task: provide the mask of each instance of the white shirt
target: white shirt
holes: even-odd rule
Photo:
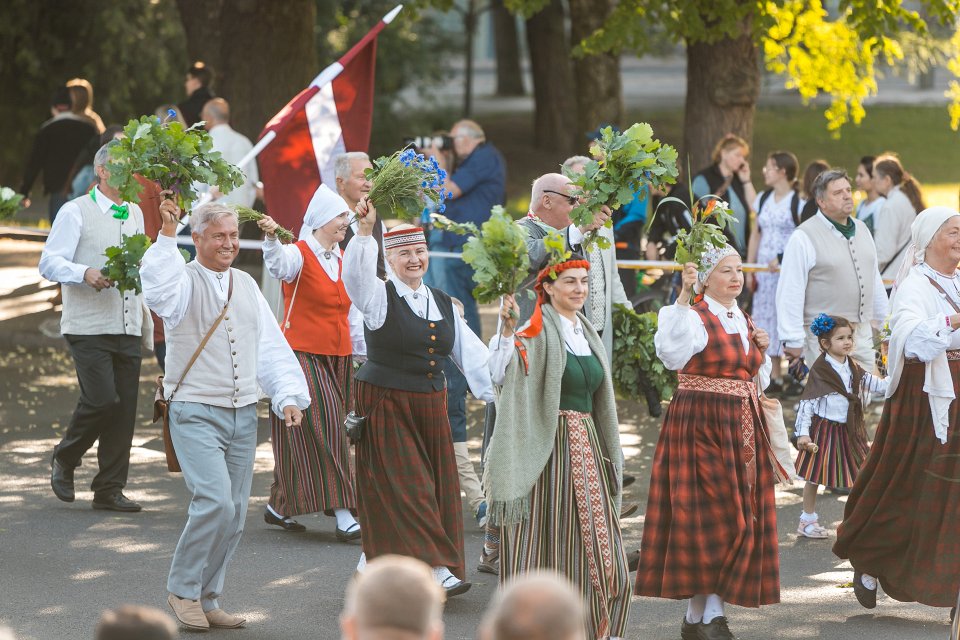
[[[931,361],[946,350],[960,349],[960,332],[950,328],[950,316],[957,313],[944,296],[938,293],[938,304],[943,315],[937,315],[921,322],[907,338],[905,344],[905,355],[926,362]],[[941,274],[922,262],[918,267],[924,275],[932,277],[955,303],[960,307],[960,272],[956,272],[952,277]]]
[[[837,392],[833,392],[822,397],[800,401],[795,426],[795,432],[798,437],[810,435],[809,429],[814,415],[835,422],[846,424],[849,405],[847,398]],[[858,392],[861,396],[870,393],[885,394],[888,386],[886,379],[877,377],[865,371]],[[852,392],[852,373],[849,363],[849,357],[840,362],[827,353],[824,358],[839,375],[848,393]]]
[[[78,204],[71,201],[63,205],[57,214],[41,255],[39,266],[40,274],[49,281],[65,284],[83,284],[85,271],[91,266],[74,263],[73,259],[82,233],[82,213]],[[104,215],[113,215],[110,207],[116,204],[94,187],[95,201]],[[127,203],[131,217],[134,209],[139,210],[139,205],[132,203]]]
[[[675,304],[661,308],[658,314],[658,328],[654,338],[657,355],[667,369],[679,371],[697,354],[704,350],[708,342],[708,334],[699,313],[691,307]],[[717,317],[727,334],[739,334],[745,355],[755,346],[750,342],[746,318],[735,302],[729,309],[709,296],[704,295],[708,310]],[[772,361],[766,355],[759,372],[761,390],[766,388],[769,383]]]
[[[366,327],[373,331],[382,327],[385,323],[388,309],[388,300],[385,282],[376,277],[376,268],[378,245],[373,237],[358,235],[351,239],[343,256],[343,279],[348,296],[361,313]],[[463,373],[474,396],[486,402],[494,402],[494,395],[487,365],[488,355],[487,348],[455,310],[455,341],[450,356]],[[421,283],[415,291],[391,273],[390,280],[394,283],[397,293],[417,315],[428,320],[442,320],[443,316],[428,286]]]
[[[272,402],[274,413],[283,416],[283,407],[293,405],[304,410],[310,403],[310,395],[299,364],[281,332],[276,319],[263,296],[258,294],[260,334],[257,350],[257,382]],[[163,320],[166,332],[174,330],[183,319],[192,298],[192,281],[186,272],[186,264],[178,250],[175,238],[161,234],[156,241],[146,252],[143,258],[141,272],[145,300],[150,309]],[[226,302],[229,287],[229,272],[215,272],[198,264],[203,274],[209,278],[219,300]]]
[[[224,160],[236,166],[252,148],[252,143],[247,137],[231,128],[229,124],[224,123],[213,126],[208,130],[212,141],[213,149],[220,152]],[[245,183],[228,193],[218,198],[217,202],[225,204],[237,204],[248,207],[252,206],[256,199],[256,193],[255,186],[259,179],[257,163],[255,159],[249,162],[245,167],[240,167],[246,177]],[[210,189],[206,187],[205,191]]]
[[[805,337],[804,316],[803,312],[809,273],[816,266],[816,250],[808,235],[802,231],[791,235],[785,247],[776,297],[778,335],[784,345],[791,348],[803,348]],[[876,273],[874,285],[873,316],[871,320],[875,323],[882,323],[889,313],[889,304],[882,278],[875,262],[872,270]],[[830,228],[830,232],[839,237],[843,236],[824,214],[818,213],[814,218]]]
[[[515,341],[514,336],[504,337],[498,333],[491,338],[488,345],[490,355],[489,366],[493,384],[502,385],[505,378],[507,368],[513,356]],[[558,314],[562,330],[562,335],[567,352],[577,356],[588,356],[592,354],[589,344],[583,332],[583,326],[578,316],[574,321]]]

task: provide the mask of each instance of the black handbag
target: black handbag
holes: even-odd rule
[[[368,417],[359,415],[356,411],[352,410],[345,416],[343,424],[346,435],[352,444],[356,445],[362,438]],[[375,404],[369,408],[369,413],[375,410],[383,400],[389,389],[385,388]]]

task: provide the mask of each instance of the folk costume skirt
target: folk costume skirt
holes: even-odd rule
[[[459,479],[447,411],[445,390],[423,393],[389,389],[355,380],[355,406],[358,413],[368,418],[363,435],[356,447],[358,514],[363,533],[362,545],[368,561],[385,554],[396,554],[418,558],[432,567],[445,566],[460,579],[465,579],[462,512]]]
[[[949,607],[955,605],[960,584],[960,402],[955,400],[950,406],[947,444],[941,444],[934,432],[927,395],[923,391],[925,369],[922,363],[906,363],[894,397],[887,399],[872,447],[849,496],[833,550],[838,557],[848,559],[857,570],[878,577],[884,592],[894,599],[905,602],[916,601],[930,606]],[[960,358],[960,353],[949,352],[949,365],[955,391],[960,398]]]
[[[669,405],[655,452],[635,590],[636,595],[678,599],[686,599],[698,594],[718,594],[725,602],[752,608],[779,602],[779,567],[773,469],[770,464],[764,427],[755,404],[737,395],[681,387]],[[743,453],[745,444],[755,452],[756,480],[751,489]],[[750,382],[704,379],[722,385],[755,389]]]
[[[327,356],[295,351],[295,355],[305,375],[312,400],[310,406],[305,410],[302,425],[298,428],[287,428],[281,418],[271,411],[271,435],[275,464],[269,504],[284,517],[324,511],[331,515],[334,508],[356,509],[356,494],[349,442],[343,429],[343,422],[352,379],[352,356]]]
[[[501,582],[535,569],[552,569],[567,577],[582,592],[587,613],[587,638],[624,637],[631,595],[628,569],[615,502],[610,493],[610,481],[601,460],[601,450],[595,427],[589,414],[561,410],[553,452],[532,491],[529,517],[523,523],[501,527]]]
[[[796,460],[797,474],[810,482],[832,488],[845,488],[852,487],[869,450],[868,443],[850,432],[849,426],[814,415],[810,430],[811,441],[819,447],[817,453],[801,450]]]

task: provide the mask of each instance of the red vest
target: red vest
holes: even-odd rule
[[[303,257],[303,266],[297,280],[282,283],[284,298],[284,322],[289,315],[290,326],[284,330],[284,334],[291,348],[296,351],[319,355],[346,356],[352,353],[348,315],[351,303],[345,289],[342,277],[333,282],[305,241],[295,243]],[[290,303],[296,287],[296,296],[293,302],[294,312],[290,315]]]
[[[693,356],[680,373],[716,378],[749,380],[756,376],[765,358],[758,347],[752,343],[749,354],[744,353],[743,345],[739,333],[728,334],[717,317],[710,311],[706,301],[701,301],[693,305],[693,309],[700,315],[707,332],[707,345],[703,351]],[[751,341],[754,335],[751,329],[748,333]],[[748,317],[748,327],[751,324]]]

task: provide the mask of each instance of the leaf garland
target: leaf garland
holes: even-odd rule
[[[241,205],[236,205],[235,209],[238,215],[238,220],[240,224],[247,222],[257,222],[265,217],[263,213]],[[275,231],[275,236],[283,243],[291,243],[296,240],[292,232],[279,225]]]
[[[677,177],[677,153],[674,147],[663,144],[653,137],[653,129],[648,123],[635,123],[622,133],[616,132],[610,126],[601,130],[601,137],[590,148],[592,160],[586,164],[582,173],[575,172],[565,167],[563,171],[576,188],[574,194],[581,196],[581,201],[572,211],[570,217],[575,224],[582,227],[592,224],[600,208],[605,205],[613,210],[631,203],[637,193],[645,194],[674,183]],[[583,244],[585,252],[593,242],[604,249],[610,246],[610,241],[594,232],[585,237]],[[612,221],[607,220],[607,227],[612,226]],[[642,189],[646,184],[650,190]]]
[[[139,120],[133,119],[124,128],[125,137],[110,143],[110,159],[107,164],[110,175],[108,184],[119,191],[121,199],[126,202],[139,202],[139,194],[142,188],[136,180],[138,174],[159,184],[163,190],[172,190],[179,207],[187,211],[197,198],[196,183],[215,185],[223,195],[242,185],[245,179],[242,171],[222,158],[220,152],[213,150],[212,139],[200,121],[186,130],[179,121],[161,122],[159,118],[152,116],[142,116]]]
[[[121,245],[107,247],[103,254],[108,258],[101,272],[105,277],[113,281],[116,288],[122,293],[128,290],[133,290],[138,295],[142,293],[142,285],[139,270],[143,256],[152,243],[148,236],[144,234],[135,234],[128,236],[122,236]],[[186,262],[190,260],[189,254],[184,248],[179,248],[179,252]]]
[[[24,199],[23,195],[19,194],[11,188],[3,186],[0,190],[0,220],[8,220],[13,218],[21,208],[21,203]]]
[[[478,228],[474,223],[456,223],[439,214],[433,214],[434,224],[439,228],[447,230],[459,235],[470,235],[462,250],[462,259],[474,268],[473,279],[477,286],[473,290],[473,297],[482,304],[496,301],[502,296],[515,293],[529,272],[530,262],[526,244],[528,234],[525,228],[515,222],[500,205],[492,208],[491,217]]]
[[[653,312],[638,314],[631,308],[622,304],[614,304],[612,317],[613,329],[613,355],[611,373],[616,390],[623,396],[636,400],[645,400],[644,391],[649,388],[653,389],[661,400],[668,400],[672,397],[677,385],[677,373],[667,369],[657,355],[654,340],[658,324],[657,314]]]
[[[372,168],[365,169],[365,177],[373,183],[367,196],[377,209],[381,218],[395,218],[408,223],[418,223],[426,206],[442,214],[445,210],[444,201],[453,197],[443,187],[447,174],[440,166],[433,156],[426,158],[412,149],[408,148],[387,157],[380,157],[372,162]]]

